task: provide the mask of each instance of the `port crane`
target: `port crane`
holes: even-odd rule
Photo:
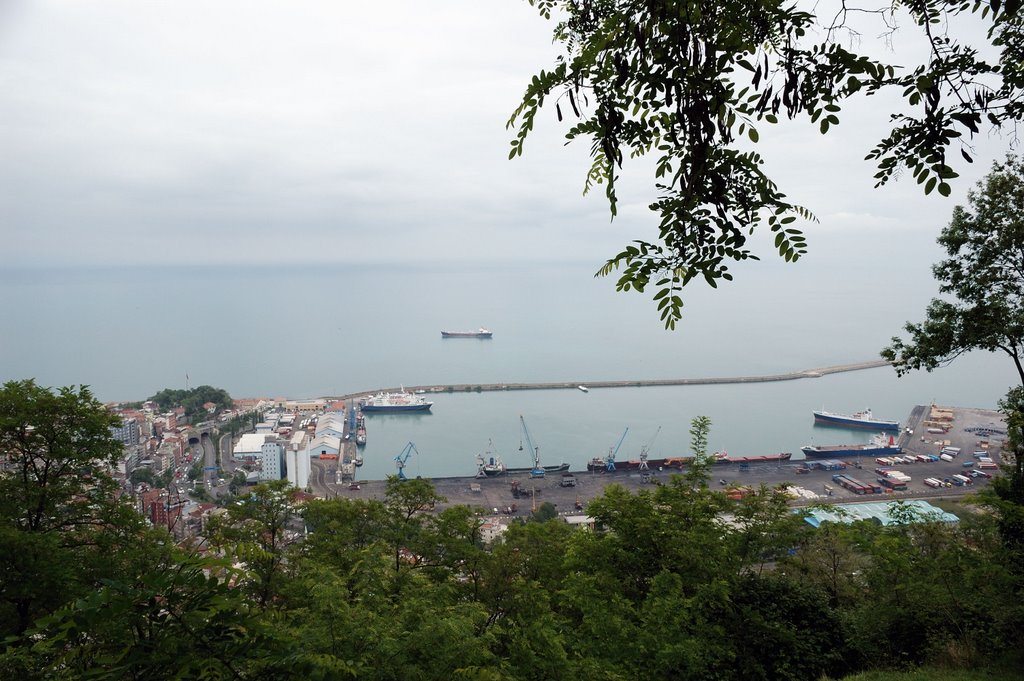
[[[662,427],[660,425],[655,433],[649,441],[642,446],[639,456],[640,461],[639,470],[649,470],[647,462],[650,448],[659,434]]]
[[[616,469],[615,464],[615,458],[630,428],[626,427],[625,430],[615,446],[609,450],[609,453],[606,459],[606,470],[613,473]]]
[[[398,476],[399,480],[404,481],[408,479],[404,472],[404,469],[410,457],[413,453],[419,454],[419,453],[413,442],[410,441],[405,447],[402,452],[397,455],[394,459],[398,472]]]
[[[541,478],[545,477],[545,471],[540,464],[539,447],[535,446],[531,438],[523,416],[521,414],[520,419],[522,432],[533,455],[534,462],[534,466],[530,473],[530,478]],[[523,451],[522,439],[518,450]]]

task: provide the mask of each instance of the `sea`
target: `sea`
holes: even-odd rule
[[[165,265],[153,267],[8,267],[0,271],[0,380],[31,378],[46,386],[87,385],[104,401],[142,400],[162,389],[207,385],[226,389],[232,396],[306,399],[403,386],[461,383],[558,382],[763,375],[872,360],[907,321],[921,321],[928,301],[938,293],[928,267],[936,251],[918,234],[883,249],[853,234],[792,265],[771,257],[736,267],[736,280],[716,289],[698,283],[685,293],[684,319],[675,331],[666,331],[648,293],[615,292],[614,279],[593,277],[601,263],[546,258],[531,262],[340,263],[335,265]],[[653,458],[690,453],[690,424],[697,415],[711,418],[709,449],[739,456],[792,452],[798,460],[801,445],[864,442],[871,434],[813,425],[813,409],[848,413],[870,407],[878,418],[903,420],[918,403],[994,409],[1015,378],[1008,358],[991,353],[971,353],[940,369],[899,377],[888,367],[793,381],[752,384],[435,394],[430,414],[369,414],[362,477],[375,480],[395,472],[395,458],[411,441],[417,451],[407,463],[406,474],[430,477],[474,474],[476,455],[499,456],[509,466],[531,465],[530,442],[538,449],[542,464],[569,462],[575,470],[618,445],[618,459],[635,458],[645,446]],[[493,330],[493,339],[441,339],[441,330],[473,330],[481,325]]]

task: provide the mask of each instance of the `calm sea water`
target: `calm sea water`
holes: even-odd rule
[[[906,320],[918,320],[935,289],[927,270],[931,258],[898,267],[857,239],[792,267],[776,262],[755,263],[739,272],[738,281],[720,290],[696,289],[688,294],[685,322],[674,332],[664,331],[649,300],[636,294],[615,294],[611,280],[591,278],[595,263],[556,264],[273,267],[10,269],[0,272],[0,380],[33,377],[43,385],[89,384],[102,400],[140,400],[166,387],[206,384],[226,388],[233,396],[312,397],[395,386],[439,383],[557,381],[768,374],[872,359]],[[811,409],[849,412],[870,406],[879,417],[903,419],[917,403],[992,407],[1013,381],[1007,359],[975,353],[940,371],[899,378],[887,368],[791,382],[728,386],[704,386],[436,395],[431,415],[370,415],[363,473],[373,479],[394,471],[393,457],[411,440],[420,454],[408,463],[410,473],[431,476],[473,473],[475,456],[492,444],[508,465],[529,465],[528,446],[520,452],[522,415],[545,464],[565,460],[577,467],[612,447],[629,427],[618,457],[632,458],[649,442],[652,456],[687,453],[689,420],[701,414],[712,418],[711,448],[738,455],[798,451],[801,445],[863,441],[866,436],[812,426]],[[494,340],[441,340],[441,329],[472,329],[483,325],[494,330]],[[929,240],[899,246],[928,252]]]

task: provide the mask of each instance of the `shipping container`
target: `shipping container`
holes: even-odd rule
[[[953,456],[952,456],[948,454],[944,453],[939,457],[943,460],[949,462],[949,461],[953,461]]]
[[[939,488],[943,486],[943,484],[941,480],[934,478],[929,478],[924,480],[924,484],[930,487],[935,488]]]
[[[993,461],[989,460],[990,461],[980,461],[978,464],[978,468],[987,470],[992,469],[997,469],[998,465]]]
[[[886,477],[881,477],[877,480],[882,486],[895,491],[904,491],[908,488],[906,482],[899,480]]]

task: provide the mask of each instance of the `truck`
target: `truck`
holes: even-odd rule
[[[977,467],[984,470],[997,469],[998,465],[991,460],[986,461],[978,461]]]
[[[952,476],[954,482],[958,482],[962,485],[968,485],[973,483],[972,479],[966,476],[958,474]]]
[[[944,453],[940,455],[940,458],[944,461],[950,462],[953,461],[953,456],[949,454],[945,453]]]
[[[943,487],[942,481],[936,478],[928,478],[923,481],[925,485],[934,488],[939,488]]]

